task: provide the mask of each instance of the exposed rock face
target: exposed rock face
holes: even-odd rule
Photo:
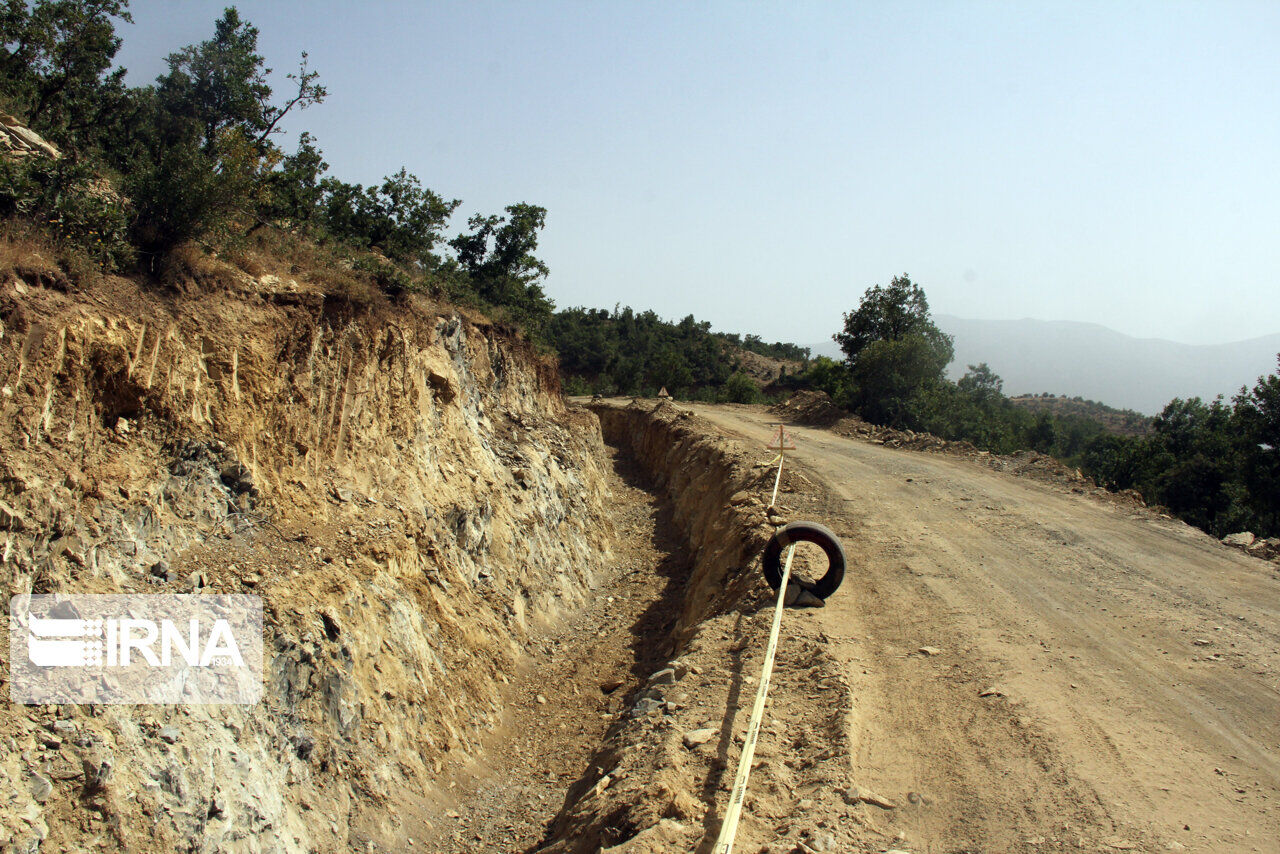
[[[564,409],[554,369],[522,343],[423,303],[362,311],[268,282],[243,292],[168,297],[115,278],[80,296],[10,282],[0,287],[0,550],[7,593],[230,592],[263,596],[267,655],[265,698],[259,706],[7,706],[0,715],[0,850],[70,850],[317,851],[400,850],[400,817],[436,792],[499,720],[501,683],[540,624],[563,618],[587,595],[609,546],[595,418]]]
[[[60,159],[61,153],[57,147],[46,141],[38,134],[23,125],[14,117],[0,112],[0,153],[19,157],[35,155],[43,155]]]

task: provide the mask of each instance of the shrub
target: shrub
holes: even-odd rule
[[[21,218],[40,225],[56,240],[85,254],[105,268],[118,269],[132,263],[134,253],[128,241],[129,205],[102,179],[97,177],[90,163],[63,158],[32,157],[21,159],[0,158],[0,218]]]

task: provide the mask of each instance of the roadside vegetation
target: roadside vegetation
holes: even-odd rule
[[[774,359],[806,362],[809,349],[779,342],[767,344],[758,337],[712,332],[710,323],[690,315],[678,322],[665,321],[652,311],[637,312],[628,306],[612,310],[573,308],[555,313],[549,328],[548,340],[558,353],[567,391],[576,394],[630,395],[653,396],[664,387],[675,398],[708,402],[756,403],[782,396],[785,390],[779,386],[767,392],[742,369],[742,352],[751,352]]]
[[[479,307],[498,320],[520,324],[536,339],[545,328],[553,307],[542,288],[548,269],[534,255],[547,211],[531,203],[513,203],[500,213],[472,217],[460,233],[446,233],[459,201],[442,198],[404,168],[394,169],[378,184],[365,186],[330,175],[318,139],[302,131],[291,152],[282,147],[282,121],[324,101],[328,93],[304,52],[281,93],[272,89],[265,57],[258,52],[258,31],[231,6],[213,24],[209,39],[174,50],[167,58],[167,71],[149,85],[130,87],[113,61],[122,42],[116,28],[129,24],[128,0],[0,0],[0,109],[59,148],[63,156],[0,157],[0,214],[9,240],[50,244],[71,285],[96,271],[135,273],[169,284],[199,270],[258,274],[261,258],[302,242],[316,266],[308,271],[330,298],[358,303],[415,290]]]
[[[834,336],[847,358],[842,362],[821,358],[813,360],[805,372],[791,378],[793,386],[825,391],[837,404],[875,423],[930,433],[949,440],[965,440],[998,454],[1028,449],[1049,454],[1079,468],[1110,490],[1136,489],[1149,503],[1161,504],[1186,521],[1218,536],[1247,529],[1264,536],[1280,535],[1280,373],[1259,378],[1253,389],[1244,388],[1231,400],[1174,399],[1144,430],[1122,429],[1094,417],[1044,408],[1037,412],[1004,396],[1001,379],[986,364],[972,365],[956,383],[945,379],[944,369],[952,359],[952,340],[933,323],[924,290],[904,275],[867,291],[858,307],[844,316],[843,330]],[[1136,428],[1132,419],[1125,419],[1119,427]]]

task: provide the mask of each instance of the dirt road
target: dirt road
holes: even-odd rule
[[[854,683],[854,775],[901,806],[882,818],[912,852],[1097,850],[1280,851],[1280,577],[1269,563],[1241,555],[1178,521],[986,469],[963,459],[892,449],[797,426],[797,465],[829,490],[830,522],[845,538],[853,563],[844,586],[821,614]],[[755,410],[694,405],[694,411],[730,433],[760,444],[768,437],[767,416]]]

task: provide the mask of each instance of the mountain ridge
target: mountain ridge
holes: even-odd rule
[[[1080,397],[1148,414],[1157,414],[1172,398],[1231,396],[1275,370],[1280,346],[1280,333],[1221,344],[1188,344],[1157,338],[1135,338],[1095,322],[1049,321],[1027,318],[1016,320],[985,320],[936,315],[937,326],[955,337],[955,360],[948,366],[947,375],[954,379],[964,375],[968,365],[986,362],[1003,380],[1007,395],[1049,393]],[[835,342],[812,345],[814,355],[841,356]]]

